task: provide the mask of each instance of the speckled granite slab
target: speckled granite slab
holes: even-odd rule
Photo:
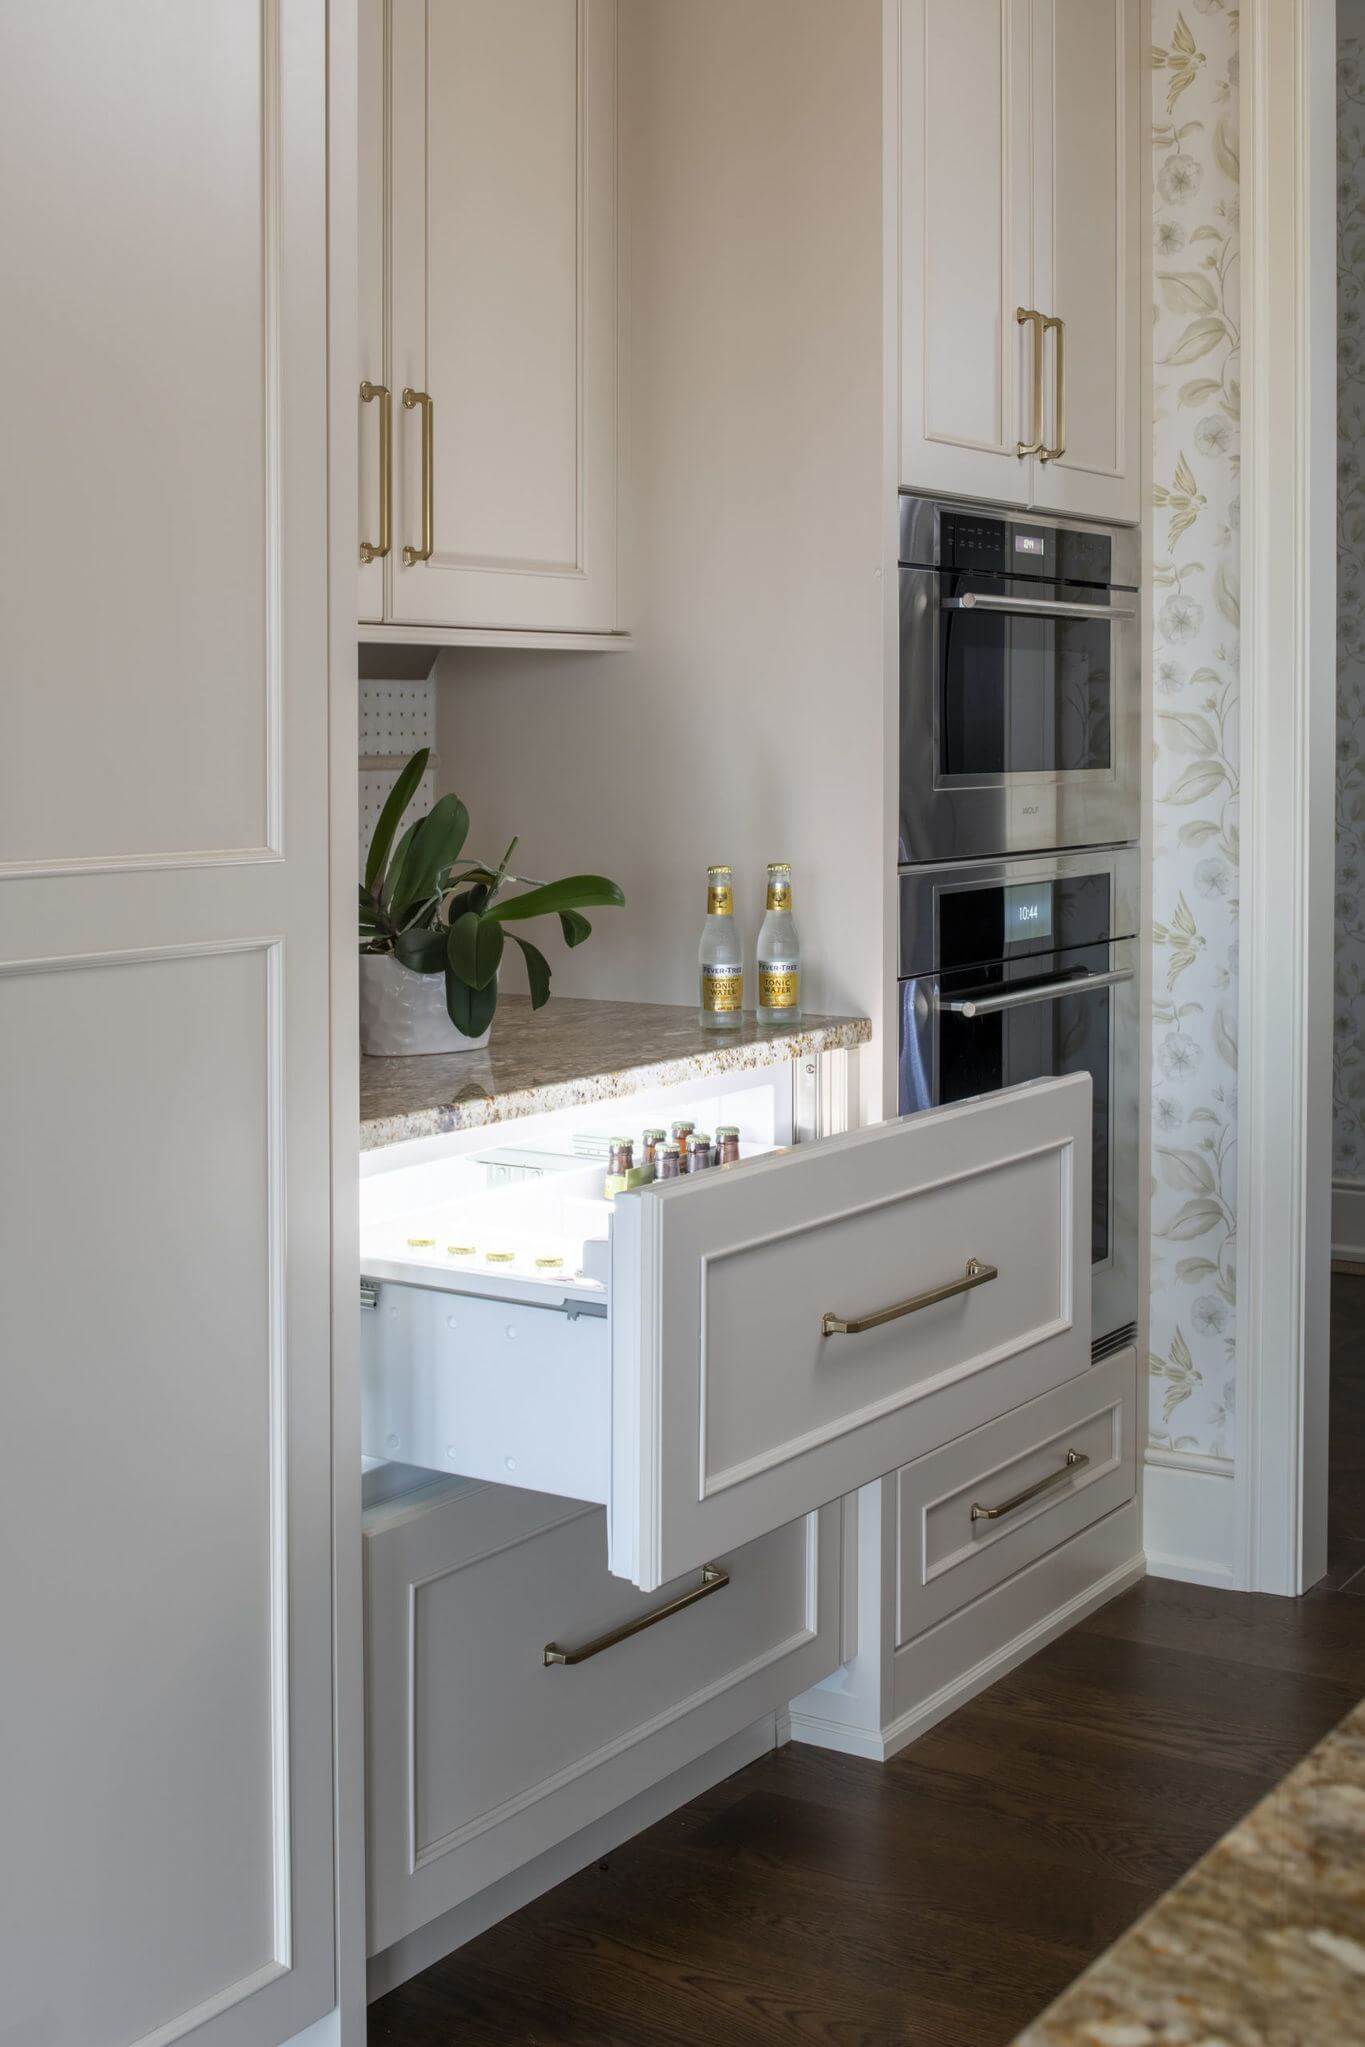
[[[1363,1702],[1246,1818],[1020,2037],[1015,2047],[1361,2047],[1365,2040],[1365,1708]]]
[[[525,995],[500,1000],[489,1046],[485,1052],[361,1059],[361,1149],[531,1116],[552,1109],[627,1096],[645,1089],[784,1063],[810,1053],[853,1047],[871,1038],[868,1018],[809,1015],[789,1029],[762,1026],[748,1013],[737,1030],[703,1031],[691,1007],[555,997],[538,1013]]]

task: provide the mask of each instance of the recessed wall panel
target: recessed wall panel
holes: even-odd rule
[[[7,1163],[0,1175],[0,1394],[5,1464],[0,1496],[0,1589],[3,1902],[0,1906],[0,1975],[6,2021],[22,2040],[133,2043],[277,1966],[276,1869],[289,1869],[279,1729],[288,1673],[272,1661],[272,1631],[281,1616],[283,1546],[272,1510],[271,1458],[281,1422],[272,1309],[282,1282],[270,1081],[276,1054],[271,947],[247,947],[0,971],[0,1121]]]
[[[269,618],[276,341],[270,275],[278,226],[276,5],[214,0],[179,7],[138,0],[105,7],[50,0],[39,7],[7,6],[0,22],[0,266],[8,309],[0,330],[0,384],[6,399],[0,472],[0,611],[4,624],[4,705],[0,731],[0,867],[174,858],[262,847],[270,837],[267,768],[272,633]]]

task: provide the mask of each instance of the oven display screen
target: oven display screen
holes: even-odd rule
[[[1053,899],[1051,882],[1040,884],[1009,886],[1004,890],[1005,912],[1005,942],[1011,944],[1051,940],[1053,933]]]

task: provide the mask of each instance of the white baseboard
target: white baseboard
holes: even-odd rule
[[[1365,1181],[1334,1179],[1332,1189],[1332,1258],[1365,1264]]]
[[[537,1897],[774,1748],[779,1737],[776,1714],[768,1713],[724,1742],[496,1882],[472,1898],[369,1958],[366,1999],[371,2002],[424,1970]]]
[[[1231,1590],[1238,1582],[1235,1551],[1235,1493],[1232,1461],[1157,1452],[1149,1454],[1144,1468],[1143,1523],[1148,1569],[1153,1576]]]
[[[882,1763],[1097,1608],[1138,1582],[1145,1573],[1145,1558],[1140,1554],[1127,1559],[971,1666],[875,1732],[802,1712],[791,1715],[792,1738]]]

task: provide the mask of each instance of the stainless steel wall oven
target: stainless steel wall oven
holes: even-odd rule
[[[1097,1355],[1130,1341],[1137,1316],[1138,1176],[1138,853],[1129,849],[915,868],[900,875],[899,984],[900,1006],[899,1109],[903,1113],[948,1103],[1038,1078],[1089,1071],[1094,1089],[1092,1212],[1093,1331]]]
[[[986,857],[1137,840],[1139,828],[1139,740],[1138,534],[1135,529],[1088,526],[903,495],[900,500],[900,863]]]

